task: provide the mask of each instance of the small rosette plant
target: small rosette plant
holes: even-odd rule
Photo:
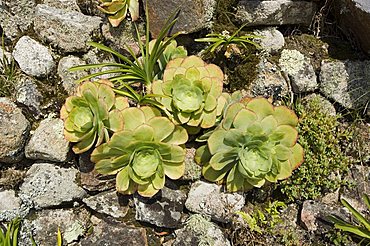
[[[284,106],[274,107],[267,99],[261,98],[251,99],[247,98],[228,107],[220,124],[211,134],[207,141],[207,145],[202,146],[197,150],[195,159],[199,163],[204,163],[202,173],[207,180],[217,182],[226,179],[227,190],[233,192],[241,190],[245,191],[255,187],[261,187],[266,181],[275,182],[288,178],[292,173],[303,161],[303,148],[297,143],[298,133],[296,129],[298,119],[294,112]]]
[[[76,143],[72,149],[77,155],[87,151],[93,146],[98,146],[102,143],[108,141],[110,137],[110,133],[123,129],[123,119],[120,110],[121,110],[129,106],[126,98],[120,97],[116,97],[110,82],[106,80],[102,80],[95,82],[84,82],[78,87],[76,95],[68,97],[60,112],[60,116],[64,121],[64,136],[69,142]]]
[[[108,19],[112,26],[115,27],[119,26],[120,23],[125,19],[128,12],[130,13],[132,21],[136,21],[138,19],[139,15],[139,1],[137,0],[99,0],[100,4],[97,8],[108,15]]]
[[[101,145],[94,150],[91,156],[91,160],[96,163],[95,168],[101,174],[117,174],[116,179],[116,187],[118,192],[125,194],[132,194],[137,191],[141,195],[147,197],[151,197],[164,187],[166,176],[172,179],[178,179],[184,174],[185,166],[184,162],[185,154],[184,148],[180,146],[184,144],[189,139],[186,131],[182,126],[177,126],[167,118],[160,116],[160,112],[156,109],[146,106],[139,108],[127,108],[121,111],[124,119],[124,126],[123,130],[114,134],[109,142]]]
[[[156,98],[164,107],[166,113],[173,121],[187,126],[194,127],[209,128],[215,125],[216,117],[222,113],[223,104],[220,99],[222,93],[223,83],[223,74],[220,68],[213,64],[206,64],[202,59],[195,56],[189,56],[189,57],[173,59],[167,64],[162,80],[153,81],[152,88],[153,93],[160,96]]]

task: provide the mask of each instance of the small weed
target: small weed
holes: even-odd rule
[[[2,49],[2,57],[0,57],[0,97],[3,97],[12,96],[14,92],[15,84],[15,79],[18,73],[14,59],[11,57],[6,56],[5,49],[4,38],[2,38],[2,44],[0,49]]]

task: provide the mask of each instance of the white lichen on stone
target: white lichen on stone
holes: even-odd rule
[[[279,60],[279,64],[282,70],[287,73],[290,74],[297,74],[304,66],[305,59],[304,55],[300,52],[296,50],[289,50],[285,49],[281,52],[281,56]]]

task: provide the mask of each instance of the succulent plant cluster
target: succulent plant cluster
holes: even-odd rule
[[[108,15],[108,19],[112,26],[115,27],[119,26],[120,22],[125,19],[128,12],[129,12],[131,17],[132,21],[136,21],[138,19],[139,15],[139,1],[137,0],[99,0],[100,4],[97,8]]]
[[[225,112],[224,117],[220,124],[210,135],[207,141],[207,145],[202,146],[197,150],[196,157],[196,162],[204,164],[202,172],[206,179],[212,181],[217,181],[226,180],[227,189],[232,192],[240,190],[248,190],[254,187],[261,187],[266,181],[271,182],[288,178],[292,173],[303,161],[303,149],[297,142],[298,133],[295,128],[299,120],[293,112],[284,106],[274,107],[267,99],[261,98],[251,99],[247,97],[238,102],[228,106]]]
[[[206,64],[201,58],[194,56],[174,59],[168,63],[163,76],[163,80],[154,81],[152,87],[153,93],[162,96],[157,99],[164,107],[168,116],[178,123],[193,127],[209,128],[215,125],[216,119],[222,112],[223,104],[221,97],[223,85],[223,74],[220,68],[213,64]]]

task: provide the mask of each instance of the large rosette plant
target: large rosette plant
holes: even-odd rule
[[[196,162],[204,164],[202,172],[206,179],[212,181],[220,181],[226,179],[227,190],[233,192],[240,190],[248,190],[254,187],[261,187],[266,181],[273,182],[288,178],[291,174],[303,161],[303,148],[297,143],[298,133],[296,129],[298,119],[294,112],[283,106],[275,107],[266,99],[262,98],[250,99],[249,98],[233,104],[228,107],[220,124],[210,135],[207,141],[207,145],[202,146],[197,150],[196,157]]]

